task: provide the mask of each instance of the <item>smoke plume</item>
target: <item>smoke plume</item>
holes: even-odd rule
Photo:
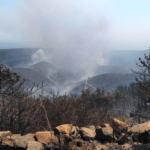
[[[46,55],[42,49],[39,49],[37,52],[32,55],[32,64],[34,64],[42,61],[49,62],[50,60]]]
[[[42,60],[49,61],[48,57],[47,59],[48,54],[51,58],[51,62],[56,64],[58,67],[63,68],[69,69],[70,71],[77,72],[84,70],[85,74],[92,74],[93,71],[97,66],[105,64],[104,63],[98,64],[100,62],[104,62],[104,58],[102,56],[103,51],[107,50],[108,40],[107,32],[108,30],[108,23],[106,18],[102,15],[100,11],[95,13],[93,10],[88,10],[85,4],[85,8],[75,1],[73,2],[69,0],[31,0],[24,0],[23,4],[20,8],[20,17],[22,22],[23,32],[24,41],[30,43],[34,47],[48,48],[49,50],[46,57],[40,49],[33,57],[33,62],[37,62]],[[98,61],[97,63],[97,59],[103,59]],[[94,2],[90,1],[92,3]],[[101,58],[98,57],[101,56]]]

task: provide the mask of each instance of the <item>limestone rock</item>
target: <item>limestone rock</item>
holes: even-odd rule
[[[44,150],[43,146],[40,142],[34,141],[30,141],[29,143],[28,141],[27,150]]]
[[[147,122],[135,125],[133,127],[129,128],[128,132],[137,133],[137,132],[140,133],[144,133],[146,131],[150,131],[150,121],[148,122]]]
[[[83,127],[82,126],[79,130],[79,132],[82,138],[87,141],[88,140],[94,140],[96,135],[95,130],[89,128]]]
[[[69,134],[71,133],[72,128],[72,124],[65,124],[63,125],[57,126],[54,130],[55,133],[59,135],[62,134],[70,135]]]
[[[105,123],[103,123],[99,126],[103,128],[106,127],[110,127],[110,125]]]
[[[118,135],[119,136],[123,133],[125,133],[126,134],[128,129],[128,125],[125,123],[115,118],[114,118],[112,123],[112,127],[114,131],[114,133]]]
[[[38,142],[45,144],[47,148],[48,147],[51,148],[52,147],[56,147],[54,148],[59,147],[59,140],[57,136],[55,136],[53,131],[42,131],[40,132],[36,132],[35,136],[36,136]]]
[[[120,146],[122,147],[121,150],[133,150],[132,145],[131,145],[127,143]]]
[[[54,130],[55,134],[59,135],[62,134],[66,135],[67,136],[68,135],[69,137],[69,135],[73,137],[74,137],[78,134],[79,130],[79,128],[75,126],[74,126],[71,124],[65,124],[63,125],[57,126]]]
[[[147,122],[140,124],[135,125],[131,128],[128,129],[128,133],[132,134],[132,137],[134,142],[138,142],[149,143],[150,141],[150,121],[148,122]]]
[[[3,138],[4,139],[7,137],[12,135],[11,131],[0,131],[0,138],[1,142]]]
[[[106,141],[112,141],[113,139],[113,129],[109,126],[101,127],[99,125],[96,129],[96,139]]]
[[[14,146],[13,141],[7,140],[3,140],[2,142],[2,146],[6,146],[13,147]]]
[[[6,139],[10,140],[11,136],[6,136]]]
[[[66,124],[58,126],[54,129],[55,134],[58,135],[60,142],[61,145],[65,144],[63,143],[71,142],[76,135],[77,135],[78,131],[77,127],[75,127],[71,124]]]
[[[14,134],[10,137],[10,141],[11,139],[12,141],[16,139],[21,137],[21,134]]]
[[[87,127],[92,130],[96,130],[96,129],[94,125],[91,125]]]
[[[29,142],[31,141],[35,141],[35,139],[34,138],[30,136],[24,135],[25,136],[20,136],[20,137],[15,139],[14,142],[15,147],[18,148],[26,148]]]
[[[8,140],[4,141],[0,144],[0,150],[14,150],[14,146],[12,141],[6,141]]]
[[[35,134],[33,133],[27,133],[29,134],[25,134],[34,138],[35,136]]]

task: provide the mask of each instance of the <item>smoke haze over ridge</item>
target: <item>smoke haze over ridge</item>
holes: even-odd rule
[[[70,76],[77,81],[85,80],[89,77],[104,73],[131,72],[130,67],[134,67],[135,61],[140,55],[135,56],[135,54],[128,54],[122,52],[118,56],[118,51],[111,51],[114,50],[132,50],[143,49],[149,46],[148,38],[150,34],[149,33],[148,19],[146,19],[149,10],[141,7],[147,5],[146,3],[140,2],[126,1],[122,2],[118,0],[113,2],[108,0],[83,0],[79,1],[65,0],[64,1],[60,0],[15,0],[12,2],[8,0],[0,2],[0,8],[2,8],[0,14],[0,50],[1,46],[5,48],[5,42],[11,49],[15,48],[12,45],[15,44],[17,49],[19,44],[19,48],[25,47],[34,48],[38,51],[29,55],[27,59],[24,57],[17,59],[17,63],[13,62],[19,66],[18,62],[22,62],[21,67],[35,65],[36,62],[39,66],[45,64],[50,66],[53,65],[58,73],[59,79],[65,76],[67,81]],[[52,74],[50,69],[48,76]],[[45,75],[44,71],[38,71]],[[8,64],[13,63],[10,60]],[[37,70],[41,70],[37,66]],[[68,82],[64,84],[68,86]],[[16,54],[18,53],[14,50],[13,50]],[[13,57],[9,57],[14,59],[15,55]],[[4,3],[5,7],[2,7]],[[10,6],[13,5],[13,8]],[[46,69],[46,67],[42,67]]]
[[[108,21],[101,13],[97,13],[92,11],[83,9],[78,3],[73,3],[69,0],[65,0],[63,1],[59,0],[55,1],[51,1],[45,0],[46,1],[38,0],[24,0],[24,2],[20,8],[20,16],[22,24],[23,34],[24,41],[30,43],[34,47],[49,48],[50,50],[49,56],[51,61],[56,64],[60,67],[68,68],[72,70],[72,71],[76,71],[85,70],[85,74],[92,74],[92,70],[99,65],[104,65],[104,59],[101,53],[107,49],[108,41],[108,37],[107,33],[109,29]],[[100,59],[103,61],[96,61]]]

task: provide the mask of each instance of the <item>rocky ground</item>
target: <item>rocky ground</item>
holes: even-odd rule
[[[112,125],[106,124],[104,123],[99,126],[96,127],[93,125],[86,127],[80,127],[74,126],[71,124],[66,124],[58,126],[53,130],[55,131],[40,131],[35,133],[31,133],[24,135],[17,134],[13,134],[9,131],[1,131],[0,134],[0,138],[1,142],[0,146],[0,150],[150,150],[150,121],[130,127],[126,124],[118,119],[114,118],[112,122]]]

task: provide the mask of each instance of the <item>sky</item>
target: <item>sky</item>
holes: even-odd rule
[[[95,52],[100,49],[101,51],[106,50],[144,50],[150,48],[150,41],[149,43],[150,35],[150,7],[150,1],[148,0],[103,0],[45,0],[0,0],[0,43],[8,43],[9,46],[11,42],[12,43],[22,43],[25,45],[30,45],[30,47],[52,47],[57,49],[61,48],[66,49],[82,49],[84,52],[86,48],[94,49]],[[63,50],[67,53],[70,52],[67,50]]]

